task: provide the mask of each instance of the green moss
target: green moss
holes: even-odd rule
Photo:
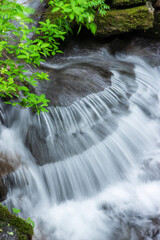
[[[145,5],[146,1],[147,0],[113,0],[113,7],[116,8],[126,8],[135,6],[144,5]]]
[[[10,213],[8,209],[0,205],[0,221],[4,223],[5,224],[9,224],[14,228],[16,229],[16,233],[17,233],[18,240],[30,240],[32,239],[33,231],[33,227],[28,223],[22,219]]]
[[[152,12],[150,12],[146,6],[140,6],[142,7],[137,7],[129,9],[121,10],[115,10],[109,11],[103,16],[97,15],[96,20],[97,27],[98,27],[97,31],[97,35],[100,36],[106,37],[114,35],[133,31],[134,30],[142,30],[146,31],[148,29],[153,27],[154,16]]]

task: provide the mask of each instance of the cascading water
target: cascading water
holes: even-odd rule
[[[159,93],[160,85],[160,69],[157,55],[150,51],[152,44],[149,49],[134,48],[134,54],[124,52],[114,56],[110,54],[106,46],[97,46],[93,49],[76,47],[69,55],[65,55],[54,64],[51,59],[42,67],[48,69],[55,78],[51,83],[43,83],[39,87],[39,91],[44,91],[53,103],[56,94],[56,102],[64,106],[54,107],[50,105],[48,114],[34,115],[28,110],[7,107],[2,104],[0,115],[0,151],[7,155],[12,159],[21,159],[16,165],[16,171],[4,179],[9,186],[7,198],[5,202],[8,206],[21,209],[21,214],[23,218],[31,217],[36,224],[34,239],[43,240],[139,240],[160,239],[159,229],[160,219],[160,139],[159,135],[160,129]],[[54,93],[54,87],[58,92]]]

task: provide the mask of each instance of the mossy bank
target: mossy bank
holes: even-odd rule
[[[0,205],[0,239],[3,240],[31,240],[33,235],[33,228],[29,223],[22,219],[10,213],[8,209],[7,208]]]

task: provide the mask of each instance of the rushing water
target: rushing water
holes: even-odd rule
[[[137,40],[127,44],[125,50],[114,55],[109,53],[108,45],[102,44],[95,44],[85,47],[74,43],[72,51],[67,52],[55,62],[51,59],[41,67],[49,70],[52,81],[48,83],[42,83],[39,87],[39,91],[44,91],[51,101],[51,105],[47,114],[34,115],[28,110],[7,107],[2,104],[0,114],[0,151],[8,155],[14,166],[14,159],[20,159],[17,170],[5,178],[8,188],[8,194],[5,202],[8,206],[22,209],[21,214],[24,218],[31,217],[36,224],[34,239],[43,240],[139,240],[160,239],[159,229],[160,223],[160,106],[159,98],[160,94],[160,65],[158,49],[159,44],[147,42],[146,46]],[[59,106],[53,107],[54,102]]]

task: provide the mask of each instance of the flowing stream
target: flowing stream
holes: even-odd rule
[[[51,101],[49,108],[49,113],[34,115],[29,110],[6,106],[1,103],[0,114],[0,152],[4,153],[17,169],[4,179],[8,186],[8,194],[5,202],[8,206],[21,209],[21,217],[26,218],[31,217],[36,225],[33,239],[38,240],[141,240],[160,239],[160,112],[160,60],[159,55],[160,43],[135,39],[127,43],[124,50],[111,55],[108,44],[99,44],[92,41],[79,43],[75,42],[70,44],[64,55],[55,60],[50,59],[40,67],[48,71],[52,81],[48,83],[44,82],[39,85],[38,91],[44,92]]]

